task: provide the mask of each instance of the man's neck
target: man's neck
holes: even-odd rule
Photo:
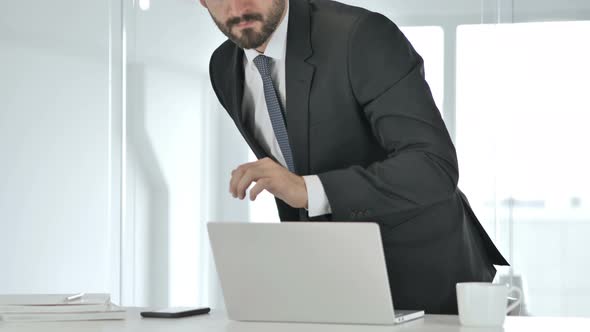
[[[260,52],[258,53],[264,54],[265,51],[274,33],[274,31],[269,37],[260,47],[256,48],[256,51]],[[277,29],[283,21],[286,15],[289,4],[289,3],[287,0],[286,3],[280,22],[277,26]]]

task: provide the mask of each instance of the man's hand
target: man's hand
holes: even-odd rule
[[[236,169],[232,171],[232,176],[230,182],[230,192],[234,198],[244,199],[245,197],[247,188],[254,182],[257,184],[250,190],[249,195],[252,202],[264,190],[266,190],[292,207],[297,208],[307,208],[308,204],[307,199],[308,196],[306,186],[303,177],[294,174],[268,157],[257,161],[241,165]]]

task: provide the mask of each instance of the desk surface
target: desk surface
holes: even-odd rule
[[[256,323],[228,321],[223,312],[213,312],[209,315],[172,319],[141,318],[139,314],[140,308],[128,308],[128,319],[119,321],[52,322],[32,323],[22,323],[0,322],[0,331],[29,332],[37,331],[50,332],[102,332],[155,331],[178,332],[298,332],[303,331],[316,332],[359,332],[424,331],[449,332],[453,331],[468,332],[484,332],[499,331],[503,332],[522,331],[549,332],[590,331],[590,318],[557,318],[535,317],[507,317],[503,329],[471,328],[461,327],[457,316],[434,315],[427,315],[421,319],[393,326],[342,325],[322,324],[278,323]]]

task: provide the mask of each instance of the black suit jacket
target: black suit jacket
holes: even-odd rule
[[[380,226],[391,290],[395,307],[401,309],[424,309],[429,313],[457,313],[455,283],[463,281],[492,281],[496,271],[492,264],[503,265],[507,263],[483,229],[462,192],[457,188],[458,174],[456,152],[424,77],[423,60],[393,22],[377,13],[327,0],[290,0],[286,63],[286,122],[297,175],[317,174],[323,185],[333,213],[313,220],[356,221],[377,222]],[[218,98],[258,158],[268,157],[244,124],[241,109],[244,84],[243,51],[228,39],[215,51],[210,62],[211,81]],[[305,214],[277,199],[280,217],[282,221],[306,220]]]

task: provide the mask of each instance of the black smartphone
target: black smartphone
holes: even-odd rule
[[[152,318],[177,318],[191,316],[195,315],[206,314],[210,312],[210,307],[197,308],[179,307],[175,307],[173,308],[167,308],[151,311],[145,311],[140,313],[141,317]]]

